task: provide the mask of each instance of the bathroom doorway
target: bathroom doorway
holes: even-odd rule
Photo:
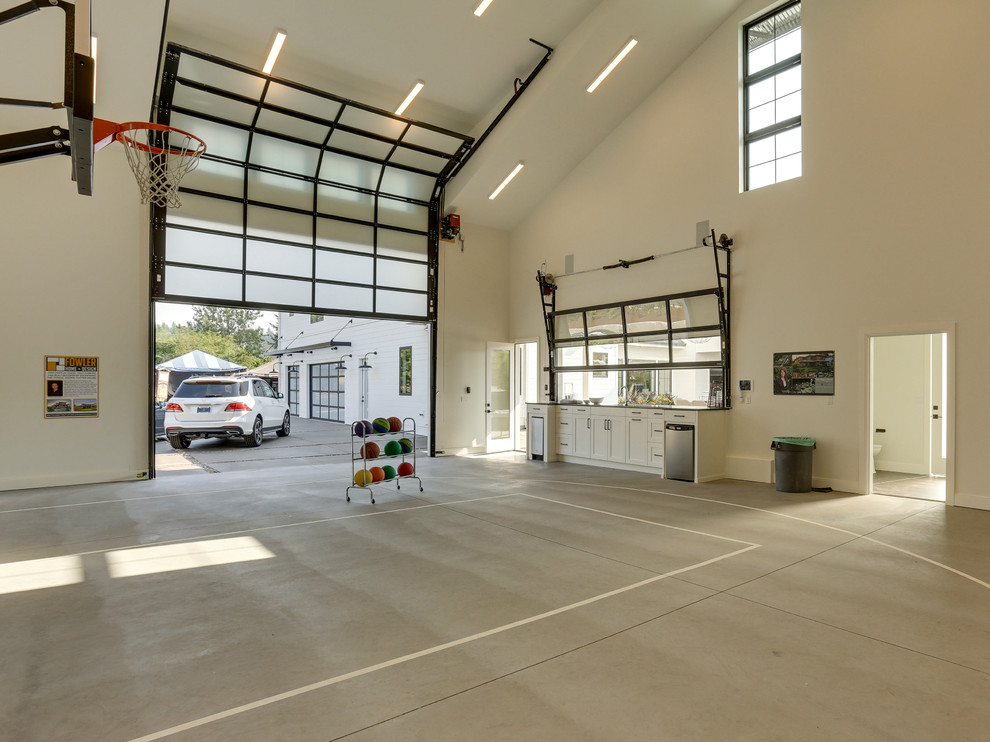
[[[947,498],[947,483],[950,410],[949,337],[947,333],[877,335],[869,338],[870,380],[870,434],[868,438],[870,493],[908,497],[945,502]]]

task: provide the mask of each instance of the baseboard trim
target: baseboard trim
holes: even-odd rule
[[[111,471],[54,475],[38,475],[0,480],[0,492],[7,492],[25,489],[34,489],[46,487],[54,487],[148,480],[148,470],[134,470],[132,471]]]

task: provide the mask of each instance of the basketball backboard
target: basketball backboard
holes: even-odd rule
[[[59,101],[45,101],[0,97],[0,105],[26,106],[66,110],[67,121],[64,125],[57,122],[43,128],[14,132],[0,132],[0,164],[51,156],[69,154],[72,161],[72,177],[80,194],[91,195],[93,186],[93,132],[95,77],[95,63],[92,46],[91,0],[76,0],[75,4],[60,0],[31,0],[0,13],[0,25],[7,24],[39,11],[59,9],[64,13],[63,99]]]

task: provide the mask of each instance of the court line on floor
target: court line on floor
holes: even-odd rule
[[[711,559],[648,578],[644,580],[536,615],[389,660],[364,668],[343,674],[242,705],[134,739],[129,742],[151,742],[298,696],[405,663],[499,634],[611,598],[669,578],[731,558],[760,547],[755,544]]]
[[[260,489],[270,489],[274,483],[269,483],[240,486],[228,486],[199,490],[191,492],[180,492],[165,494],[72,503],[67,503],[6,510],[0,510],[0,515],[53,509],[70,508],[94,505],[115,504],[174,498],[211,495],[233,492],[242,492]],[[334,484],[340,482],[351,482],[350,476],[344,476],[314,480],[292,481],[281,481],[276,484],[280,486],[290,486],[328,484]],[[144,483],[117,482],[103,484],[120,485],[139,485]],[[220,476],[241,474],[243,472],[220,472]],[[102,486],[101,485],[73,485],[71,486]],[[181,477],[176,477],[177,482]]]
[[[692,534],[704,536],[751,546],[759,546],[759,544],[729,537],[719,535],[651,521],[631,516],[611,512],[570,503],[540,496],[532,495],[525,493],[519,493],[526,497],[553,503],[565,506],[614,517],[648,524]]]
[[[672,497],[706,502],[759,512],[830,530],[859,539],[871,542],[883,547],[899,552],[940,568],[968,580],[990,590],[990,583],[945,564],[911,551],[863,534],[800,517],[763,508],[709,498],[663,491],[596,483],[591,483],[541,479],[539,483],[549,483],[602,488],[666,495]]]
[[[458,504],[464,504],[478,501],[519,496],[523,493],[508,493],[454,501],[411,506],[407,507],[337,516],[328,518],[271,525],[248,529],[185,537],[174,539],[143,543],[78,553],[68,556],[84,556],[156,546],[174,544],[190,541],[197,541],[221,538],[301,526],[313,525],[353,519],[382,516]]]

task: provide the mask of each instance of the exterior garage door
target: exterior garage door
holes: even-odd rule
[[[310,365],[310,418],[338,422],[344,422],[344,374],[339,363],[324,363]]]

